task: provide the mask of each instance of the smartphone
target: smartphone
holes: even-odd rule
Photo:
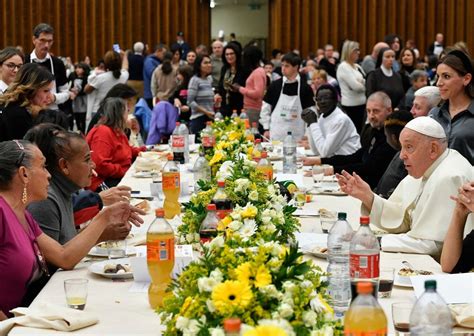
[[[120,44],[117,43],[113,44],[113,50],[118,53],[120,53],[121,50],[119,45]]]

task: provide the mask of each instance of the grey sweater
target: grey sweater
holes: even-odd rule
[[[72,198],[72,193],[80,189],[79,187],[63,175],[57,172],[53,172],[48,191],[48,197],[46,200],[32,203],[28,206],[28,210],[39,224],[43,232],[61,244],[65,244],[74,237],[77,233],[74,222],[74,218]]]

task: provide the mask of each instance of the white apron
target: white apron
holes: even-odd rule
[[[295,141],[299,141],[305,134],[305,124],[301,117],[302,107],[300,97],[300,78],[298,75],[297,82],[298,82],[297,95],[293,96],[289,96],[283,93],[285,82],[284,78],[281,91],[278,102],[271,115],[270,124],[270,128],[269,126],[271,140],[278,140],[283,141],[286,136],[288,131],[291,131]]]

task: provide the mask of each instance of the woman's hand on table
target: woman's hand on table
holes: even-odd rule
[[[358,175],[354,172],[352,175],[347,172],[343,170],[340,174],[335,174],[342,191],[355,198],[361,200],[365,207],[370,211],[371,209],[374,197],[373,193],[369,185]]]
[[[122,201],[130,199],[131,195],[131,188],[127,186],[117,186],[103,191],[98,194],[101,198],[104,205],[107,206],[111,205],[120,201]]]

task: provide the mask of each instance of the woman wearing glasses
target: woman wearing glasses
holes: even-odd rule
[[[23,53],[14,47],[7,47],[0,51],[0,95],[4,93],[8,87],[13,81],[18,71],[24,63],[24,57]]]
[[[33,202],[47,199],[50,175],[45,165],[45,159],[41,152],[35,145],[23,140],[0,142],[0,273],[2,277],[0,284],[0,321],[8,316],[11,309],[20,306],[27,306],[40,288],[37,284],[44,283],[47,276],[46,262],[64,269],[72,269],[88,252],[95,244],[109,222],[129,222],[137,226],[143,222],[139,215],[142,211],[131,206],[126,202],[121,202],[103,209],[83,232],[63,246],[42,231],[26,208]]]
[[[6,92],[0,96],[0,141],[16,139],[22,139],[27,131],[33,126],[34,120],[41,110],[45,108],[54,99],[51,93],[54,77],[47,69],[35,63],[29,63],[22,66],[20,70]]]

